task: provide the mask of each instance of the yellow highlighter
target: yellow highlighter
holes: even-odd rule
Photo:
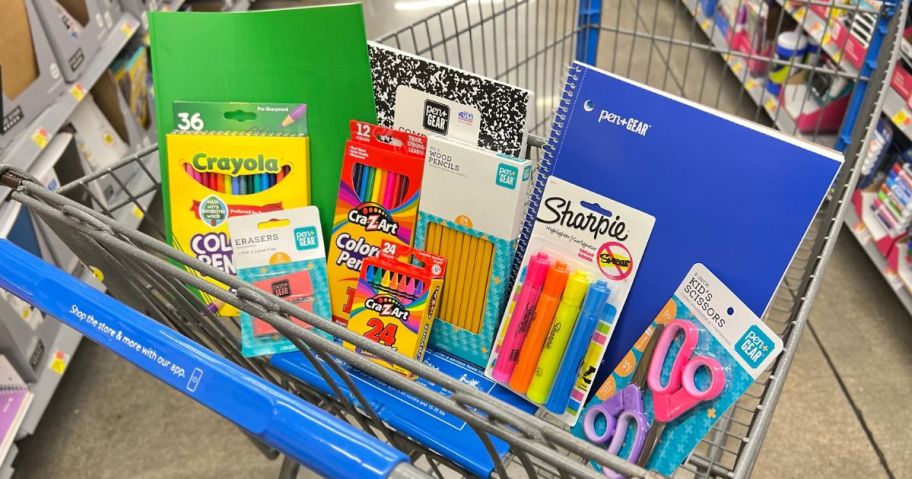
[[[572,333],[579,311],[582,302],[590,283],[590,275],[584,271],[577,271],[571,274],[553,322],[537,364],[534,375],[527,391],[527,397],[532,401],[539,404],[544,404],[547,400],[554,380],[566,347]]]

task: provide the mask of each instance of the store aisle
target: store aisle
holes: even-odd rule
[[[842,231],[811,315],[810,327],[805,333],[754,472],[756,478],[806,477],[885,477],[912,478],[912,429],[912,409],[895,398],[912,398],[912,321],[849,232]],[[76,354],[56,396],[35,435],[20,442],[16,478],[244,478],[272,478],[278,473],[279,463],[265,459],[237,428],[98,346],[85,341]],[[369,38],[373,38],[423,17],[448,2],[397,2],[387,0],[365,2]],[[728,112],[751,107],[717,55],[699,51],[688,59],[693,73],[723,84],[718,100]],[[672,8],[660,21],[692,22],[682,9]],[[604,38],[600,64],[610,66],[611,38]],[[630,60],[633,72],[645,72],[649,61],[638,55]],[[303,2],[260,2],[259,6],[289,6]],[[705,91],[714,95],[719,91],[713,83]]]

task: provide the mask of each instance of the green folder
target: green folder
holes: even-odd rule
[[[158,141],[161,155],[167,155],[165,135],[175,129],[173,107],[174,101],[217,101],[306,103],[311,152],[312,201],[319,209],[323,232],[327,245],[333,220],[345,142],[350,136],[349,121],[353,119],[377,123],[362,8],[360,4],[339,5],[239,13],[152,12],[149,16]],[[166,229],[170,243],[170,218],[167,192],[164,193]],[[166,162],[161,160],[163,185],[167,188]]]

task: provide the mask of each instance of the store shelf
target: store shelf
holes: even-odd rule
[[[817,12],[805,6],[796,6],[793,2],[789,1],[777,0],[780,5],[802,26],[805,32],[819,44],[824,52],[838,64],[839,68],[853,76],[858,76],[858,69],[843,57],[843,53],[838,45],[832,40],[831,35],[832,27],[828,25],[828,21],[820,17]]]
[[[251,0],[226,0],[226,4],[225,11],[246,11],[250,9],[251,4]]]
[[[72,113],[133,35],[139,26],[139,21],[126,12],[118,22],[97,53],[93,56],[79,81],[67,85],[63,94],[50,106],[0,154],[0,163],[8,164],[28,172],[40,153],[50,140],[68,120]]]
[[[787,111],[780,111],[781,105],[777,98],[764,90],[765,78],[756,78],[750,75],[744,58],[736,55],[723,55],[723,59],[727,62],[729,69],[740,82],[748,95],[754,103],[763,108],[779,130],[806,140],[830,147],[835,145],[837,136],[833,134],[822,134],[814,136],[805,135],[798,132],[794,121]],[[710,39],[714,47],[720,50],[731,50],[729,45],[720,29],[715,27],[712,19],[705,16],[698,8],[698,0],[682,0],[684,4],[706,36]]]
[[[37,382],[29,386],[34,396],[32,403],[20,427],[17,440],[33,433],[37,426],[61,380],[64,371],[83,336],[66,325],[61,323],[56,339],[48,348],[45,361]],[[46,321],[58,321],[53,318],[47,316]]]
[[[912,314],[912,295],[909,288],[912,284],[912,271],[906,273],[908,283],[904,283],[904,279],[888,265],[886,258],[878,251],[873,242],[871,234],[863,222],[861,222],[852,208],[848,208],[844,220],[845,224],[884,278],[892,291],[893,291],[910,314]]]
[[[14,471],[13,462],[18,453],[18,449],[14,441],[10,447],[5,458],[4,458],[0,467],[0,479],[10,479]]]

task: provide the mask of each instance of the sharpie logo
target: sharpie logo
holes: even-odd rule
[[[545,200],[536,221],[546,224],[559,224],[563,227],[591,233],[594,241],[605,235],[620,241],[625,241],[629,236],[626,230],[626,225],[619,216],[615,216],[609,211],[599,208],[596,204],[587,209],[582,205],[575,205],[572,201],[559,197],[552,197]],[[598,209],[602,212],[593,211],[593,208]]]
[[[192,159],[192,164],[195,169],[202,172],[212,171],[237,175],[242,172],[253,172],[278,173],[280,169],[278,158],[268,158],[261,154],[255,158],[251,157],[247,158],[241,157],[225,157],[209,156],[205,153],[196,153]]]
[[[367,203],[349,211],[348,217],[348,221],[363,227],[365,232],[376,231],[380,231],[387,234],[396,235],[398,230],[399,225],[384,208],[372,203]]]
[[[399,300],[393,297],[384,295],[379,295],[366,299],[364,306],[367,309],[375,312],[381,317],[392,317],[404,322],[408,320],[410,313],[402,304]]]

